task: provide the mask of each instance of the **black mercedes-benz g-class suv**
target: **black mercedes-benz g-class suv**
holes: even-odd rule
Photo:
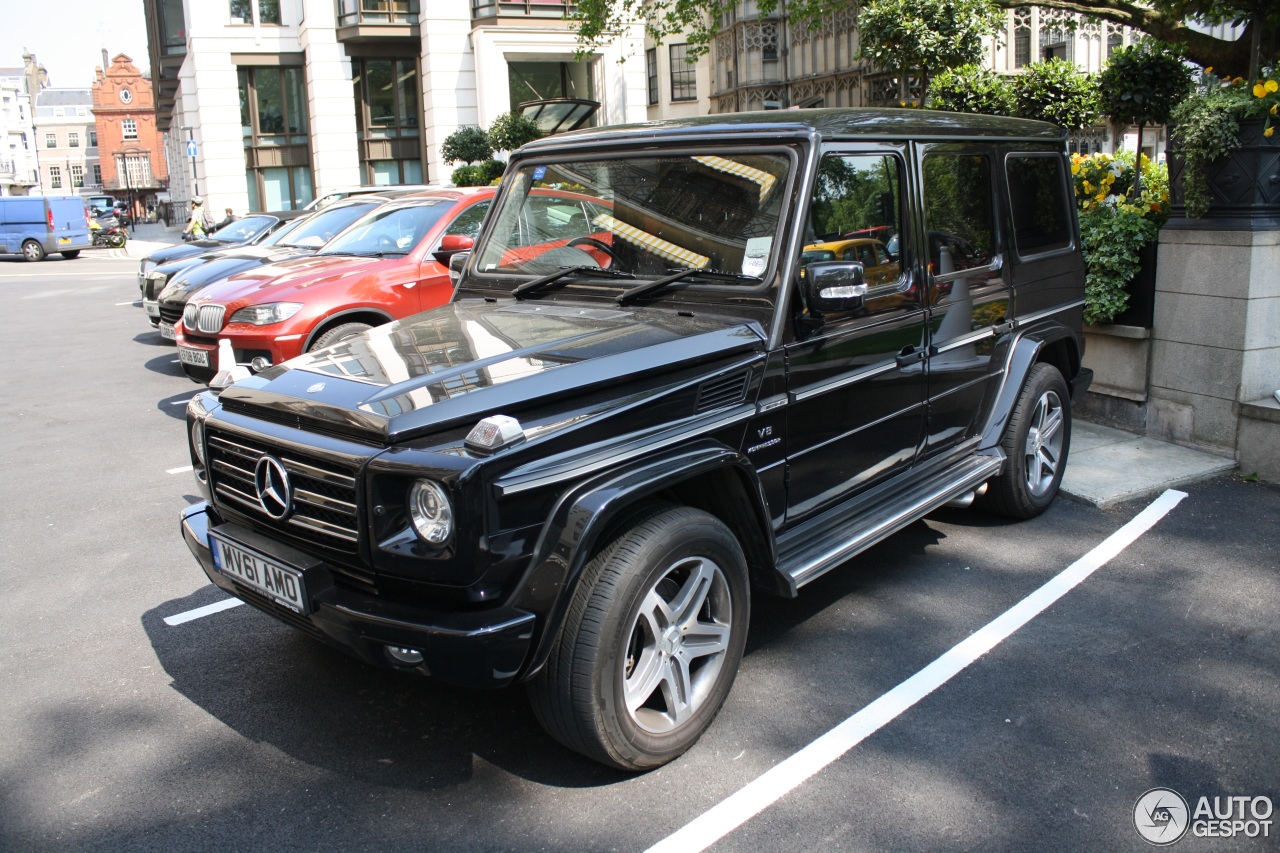
[[[937,507],[974,500],[998,514],[1028,518],[1046,509],[1058,490],[1071,438],[1071,404],[1091,379],[1081,364],[1083,270],[1062,129],[1043,123],[912,110],[821,110],[728,115],[570,133],[529,144],[514,156],[474,251],[453,258],[459,278],[452,303],[285,363],[193,400],[187,412],[192,458],[206,500],[182,513],[183,536],[214,584],[276,617],[369,662],[481,687],[527,683],[537,718],[562,743],[604,763],[635,770],[658,766],[685,751],[710,724],[730,689],[744,649],[752,589],[785,596]]]

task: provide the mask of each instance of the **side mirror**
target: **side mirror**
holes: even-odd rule
[[[806,300],[811,311],[826,314],[862,310],[867,289],[863,264],[854,262],[830,261],[814,263],[804,266],[805,274],[802,279]]]
[[[470,250],[474,245],[474,239],[468,236],[455,234],[450,234],[443,237],[439,247],[433,254],[438,261],[443,264],[450,264],[450,258],[458,253]]]
[[[461,279],[463,270],[469,260],[471,252],[467,251],[458,251],[448,258],[449,275],[451,283],[456,287]]]

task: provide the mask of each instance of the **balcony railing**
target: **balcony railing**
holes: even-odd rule
[[[576,4],[570,0],[472,0],[472,19],[499,17],[528,17],[562,19],[569,17],[576,9]]]

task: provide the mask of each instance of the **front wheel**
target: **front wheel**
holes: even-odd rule
[[[364,323],[353,322],[339,325],[325,332],[318,337],[309,348],[308,352],[318,350],[356,336],[373,327]]]
[[[607,765],[634,772],[661,766],[686,751],[711,724],[730,692],[746,642],[750,603],[746,564],[739,543],[720,521],[706,512],[686,507],[653,506],[619,529],[588,564],[569,608],[556,649],[529,688],[534,712],[545,729],[562,744]]]
[[[112,248],[121,248],[125,246],[128,238],[123,234],[109,236],[109,246]]]
[[[1070,444],[1072,420],[1069,390],[1060,372],[1052,365],[1040,363],[1032,367],[1001,441],[1007,460],[1003,473],[989,483],[988,491],[980,500],[981,507],[997,514],[1017,518],[1031,518],[1043,512],[1056,496],[1065,470]]]

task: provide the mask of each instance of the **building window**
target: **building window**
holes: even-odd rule
[[[92,168],[94,185],[97,186],[102,186],[102,179],[101,166],[98,164],[93,164]]]
[[[76,148],[80,147],[80,138],[78,132],[69,132],[68,137],[68,143],[69,147]]]
[[[62,189],[62,181],[61,168],[57,166],[50,166],[49,169],[50,185],[52,189]]]
[[[98,143],[97,135],[96,130],[88,130],[88,147],[92,148],[97,147]]]
[[[522,102],[556,98],[573,98],[594,100],[593,85],[593,66],[591,62],[559,62],[516,61],[508,63],[508,71],[510,106],[514,109]],[[583,126],[594,126],[593,119]]]
[[[84,171],[83,166],[77,164],[70,167],[73,187],[80,188],[84,187]]]
[[[423,167],[419,120],[420,92],[418,82],[417,59],[410,57],[398,59],[353,59],[353,80],[358,122],[360,159],[364,183],[378,185],[410,184],[423,182]]]
[[[279,0],[230,0],[229,5],[231,24],[255,24],[254,16],[256,5],[257,19],[257,24],[281,25],[280,5]]]
[[[696,74],[695,67],[688,62],[688,44],[669,45],[669,54],[671,85],[671,101],[687,101],[696,99]]]
[[[46,148],[56,148],[57,146],[56,134],[51,132],[45,134],[45,142]]]
[[[1115,51],[1123,46],[1123,41],[1122,36],[1118,33],[1111,33],[1107,39],[1107,58],[1109,59]]]
[[[338,27],[366,24],[416,24],[419,12],[419,0],[338,0]]]
[[[138,131],[136,119],[127,118],[122,120],[122,138],[128,140],[136,140],[138,137]]]
[[[152,176],[149,155],[117,155],[116,160],[117,173],[126,188],[130,189],[156,186]]]
[[[1029,27],[1020,27],[1015,31],[1014,42],[1014,68],[1022,68],[1029,64],[1031,60],[1031,35]]]
[[[246,162],[246,182],[251,210],[297,209],[310,202],[314,196],[308,140],[307,102],[302,67],[243,67],[238,70],[240,111]]]
[[[656,53],[656,48],[646,49],[645,55],[648,93],[648,105],[656,105],[659,101],[659,94],[658,75]]]

